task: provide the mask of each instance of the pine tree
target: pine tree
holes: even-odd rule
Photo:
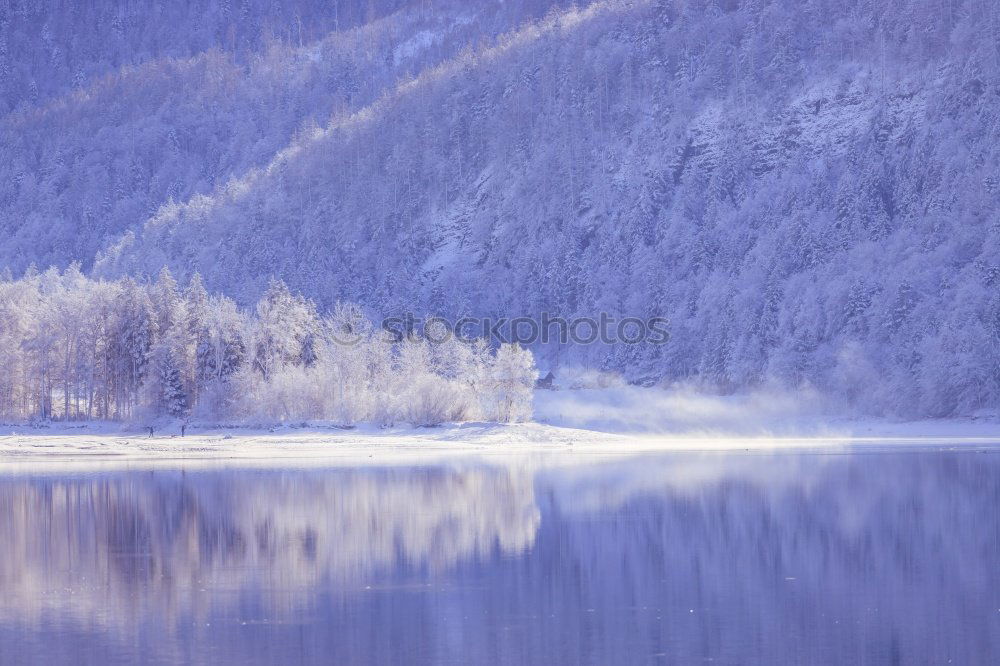
[[[157,365],[158,379],[157,412],[176,418],[184,417],[188,412],[188,401],[178,364],[172,352],[166,348],[161,348]]]
[[[165,265],[160,271],[157,280],[151,288],[151,298],[156,312],[158,330],[162,335],[176,324],[183,323],[184,315],[183,309],[184,305],[180,296],[177,283],[169,269]]]
[[[117,393],[118,411],[130,412],[138,401],[139,390],[146,376],[156,329],[155,315],[152,304],[146,292],[131,279],[126,279],[119,295],[119,304],[117,309],[120,315],[116,340]]]
[[[211,348],[209,325],[209,298],[202,282],[201,276],[196,272],[192,277],[185,292],[185,304],[186,360],[190,361],[185,369],[185,383],[192,402],[196,402],[201,389],[212,375],[210,347]]]

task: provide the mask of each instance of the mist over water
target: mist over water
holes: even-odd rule
[[[435,465],[314,469],[164,468],[51,474],[8,468],[0,477],[0,663],[317,663],[882,663],[988,663],[1000,649],[1000,450],[958,451],[737,454],[662,454],[615,458],[460,460]]]

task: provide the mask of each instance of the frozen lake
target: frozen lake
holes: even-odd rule
[[[1000,650],[1000,448],[987,447],[817,451],[644,453],[640,455],[458,456],[425,464],[275,463],[168,461],[76,466],[9,465],[0,469],[0,663],[317,663],[590,664],[659,663],[783,664],[997,663]]]

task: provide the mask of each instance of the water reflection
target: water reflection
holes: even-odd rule
[[[125,471],[90,474],[0,476],[0,662],[152,662],[497,663],[995,663],[1000,648],[1000,454],[927,452],[884,455],[659,456],[553,465],[463,463],[421,468],[294,470]]]

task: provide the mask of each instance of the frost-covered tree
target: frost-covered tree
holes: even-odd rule
[[[161,413],[175,418],[183,416],[188,412],[188,397],[185,391],[180,364],[169,347],[161,347],[155,357],[155,369],[157,374],[153,386],[158,390],[153,400],[156,409]]]
[[[248,348],[248,326],[245,316],[238,311],[233,302],[224,298],[214,297],[210,300],[205,325],[205,335],[201,337],[195,350],[198,392],[195,397],[197,414],[205,418],[234,417],[234,406],[238,399],[234,378],[239,371],[247,366]]]
[[[514,422],[530,420],[532,415],[532,400],[534,385],[537,378],[537,373],[531,352],[517,344],[502,344],[498,349],[491,365],[489,382],[490,392],[488,399],[490,405],[488,413],[493,419],[502,422]]]
[[[115,336],[115,349],[113,353],[115,361],[116,413],[120,417],[129,416],[138,401],[139,391],[147,375],[151,351],[157,331],[156,314],[147,291],[130,279],[126,279],[123,283],[118,303],[119,323]]]
[[[444,422],[466,420],[470,412],[470,402],[474,396],[460,381],[461,375],[457,375],[450,368],[445,375],[435,365],[435,345],[424,338],[411,336],[404,339],[399,345],[395,371],[391,381],[402,407],[399,415],[400,420],[418,425],[433,426]]]
[[[90,280],[73,267],[66,271],[29,272],[22,280],[0,279],[0,359],[8,370],[0,376],[0,418],[74,419],[93,418],[136,420],[195,418],[207,422],[270,422],[323,420],[346,426],[362,422],[427,426],[483,417],[485,404],[491,407],[487,417],[513,421],[530,415],[530,398],[519,394],[517,372],[518,362],[533,368],[529,352],[504,348],[493,353],[482,339],[475,342],[412,337],[399,341],[372,325],[359,306],[341,303],[325,318],[319,318],[313,305],[277,282],[252,312],[241,311],[230,298],[209,295],[195,278],[182,296],[168,271],[151,284],[141,284],[129,278],[113,282]]]
[[[292,294],[284,283],[279,280],[272,280],[268,289],[257,304],[254,334],[254,365],[266,381],[277,367],[284,365],[296,365],[308,367],[316,360],[316,345],[320,322],[314,305],[300,296]]]
[[[208,351],[210,346],[209,315],[209,296],[204,286],[200,274],[194,273],[184,294],[184,306],[185,312],[184,327],[186,336],[184,354],[186,365],[184,369],[184,376],[187,393],[191,396],[192,402],[196,402],[198,394],[211,375],[211,370],[208,365],[210,358]]]

